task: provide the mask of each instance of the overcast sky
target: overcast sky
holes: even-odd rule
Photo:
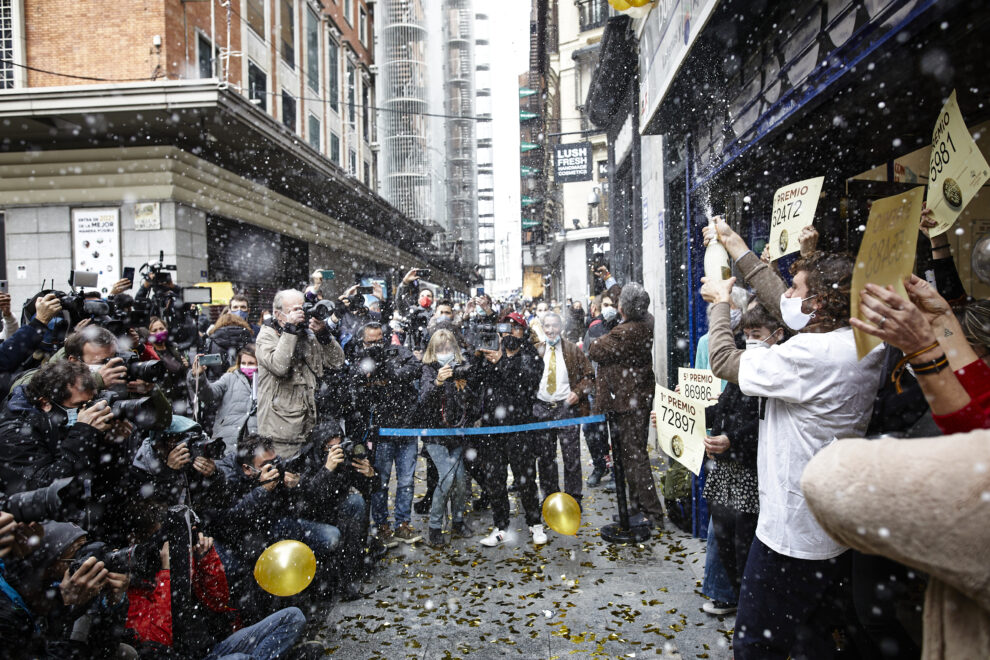
[[[530,0],[502,0],[492,5],[476,0],[475,11],[487,11],[491,21],[490,52],[492,57],[491,70],[494,160],[493,167],[495,191],[495,239],[497,282],[492,293],[501,296],[522,285],[520,205],[519,198],[519,153],[518,76],[528,70]],[[504,259],[506,247],[511,257],[507,265]]]

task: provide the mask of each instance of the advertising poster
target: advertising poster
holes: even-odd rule
[[[99,273],[98,288],[102,293],[108,293],[113,284],[120,279],[120,225],[118,208],[79,208],[72,211],[73,270]]]

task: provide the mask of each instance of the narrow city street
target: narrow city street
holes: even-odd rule
[[[319,624],[319,638],[334,656],[344,658],[485,658],[508,657],[561,659],[572,657],[611,658],[675,657],[688,658],[728,658],[734,617],[712,617],[701,610],[704,600],[700,593],[704,562],[704,543],[669,525],[645,544],[614,546],[602,540],[598,530],[616,513],[614,495],[604,492],[603,486],[585,490],[583,522],[576,537],[566,537],[548,529],[549,543],[539,549],[533,547],[516,499],[512,495],[514,534],[499,548],[485,548],[477,543],[492,521],[489,511],[467,515],[478,535],[472,540],[455,540],[444,550],[433,550],[423,542],[397,547],[363,587],[368,597],[354,603],[336,603]],[[417,497],[424,488],[425,473],[421,462],[416,481]],[[425,534],[425,517],[414,514],[413,523]],[[659,485],[663,466],[654,459],[654,471]]]

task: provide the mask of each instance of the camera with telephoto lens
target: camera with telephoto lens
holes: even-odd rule
[[[56,480],[47,487],[16,493],[5,497],[0,493],[0,509],[9,512],[19,522],[30,522],[46,520],[63,520],[72,519],[84,506],[84,488],[83,481],[76,477],[65,477]]]
[[[336,304],[332,301],[328,300],[310,301],[308,300],[303,304],[302,308],[307,320],[314,319],[326,323],[336,311]]]
[[[141,544],[133,545],[116,550],[109,549],[103,542],[89,542],[78,551],[69,568],[70,575],[75,573],[88,558],[93,557],[104,563],[104,567],[108,572],[130,575],[134,580],[148,581],[153,579],[161,565],[161,558],[158,550],[150,544]]]
[[[176,445],[184,443],[189,451],[190,460],[193,461],[200,456],[215,461],[221,459],[226,452],[226,444],[222,438],[213,439],[201,431],[196,430],[188,431],[172,436],[173,441]]]
[[[370,456],[370,452],[366,444],[362,441],[345,438],[339,445],[345,456],[348,460],[355,460],[368,459]]]
[[[476,331],[478,342],[477,348],[481,350],[492,351],[498,351],[500,348],[500,335],[506,332],[511,332],[511,324],[500,323],[496,324],[490,323],[482,323],[477,325]]]
[[[129,352],[123,353],[118,353],[117,357],[121,358],[127,370],[127,380],[132,381],[139,380],[147,382],[157,382],[163,379],[166,374],[166,366],[161,360],[150,360],[142,361],[135,353]]]
[[[171,410],[166,408],[162,403],[149,396],[133,399],[124,398],[120,393],[112,390],[106,390],[101,392],[91,401],[84,406],[88,408],[102,401],[106,402],[110,408],[115,419],[126,420],[132,423],[139,429],[165,429],[171,424]]]

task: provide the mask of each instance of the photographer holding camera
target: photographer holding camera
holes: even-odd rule
[[[353,424],[348,424],[349,435],[354,439],[366,439],[374,443],[374,467],[381,478],[382,488],[371,497],[372,512],[381,542],[390,547],[395,545],[394,536],[410,544],[421,538],[410,525],[413,490],[413,482],[418,444],[416,438],[378,437],[375,429],[381,427],[408,427],[417,407],[417,394],[416,385],[421,372],[421,364],[408,348],[398,345],[386,346],[382,324],[370,323],[360,329],[349,375],[350,388],[353,398]],[[388,485],[394,464],[396,473],[397,483],[395,507],[395,533],[389,525],[387,507]]]
[[[314,317],[308,318],[303,308],[305,298],[301,291],[291,289],[278,292],[273,301],[273,322],[261,329],[255,346],[259,368],[257,376],[259,434],[273,438],[278,454],[288,458],[298,451],[317,420],[317,411],[315,398],[317,383],[324,371],[341,367],[344,361],[344,353],[325,322]]]

